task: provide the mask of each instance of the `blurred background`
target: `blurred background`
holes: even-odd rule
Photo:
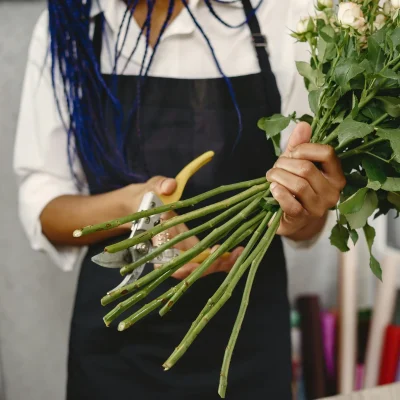
[[[38,17],[46,6],[45,1],[0,1],[0,210],[0,400],[62,400],[64,395],[69,325],[78,271],[63,274],[46,257],[31,250],[20,226],[17,214],[17,193],[12,167],[13,145],[23,76],[31,33]],[[295,250],[285,244],[290,279],[289,290],[290,298],[293,305],[299,296],[310,294],[318,296],[321,308],[330,309],[337,306],[339,255],[329,243],[329,232],[325,232],[319,242],[310,250]],[[369,270],[365,245],[360,243],[357,250],[358,257],[356,277],[358,290],[355,295],[358,308],[372,307],[375,295],[375,282]],[[390,237],[395,244],[398,237],[396,225],[392,224]]]

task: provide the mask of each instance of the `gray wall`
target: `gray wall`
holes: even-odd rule
[[[76,273],[65,274],[57,270],[44,255],[31,251],[20,227],[17,216],[15,179],[11,171],[13,142],[23,75],[30,36],[37,18],[45,6],[45,2],[13,2],[0,2],[0,192],[0,255],[0,340],[1,362],[3,369],[3,387],[6,400],[61,400],[63,396],[66,362],[66,353],[70,315],[76,278]]]
[[[0,2],[0,197],[1,201],[0,214],[0,360],[0,399],[15,400],[63,400],[66,366],[66,352],[70,317],[77,275],[77,271],[70,273],[62,273],[48,261],[45,256],[31,251],[20,227],[17,216],[15,180],[11,170],[12,152],[21,86],[29,39],[35,22],[40,12],[45,6],[45,2],[4,2]],[[324,240],[311,251],[295,251],[287,248],[287,255],[290,273],[290,294],[292,299],[300,292],[317,292],[321,294],[323,302],[327,307],[336,303],[336,253],[329,245],[325,234]]]

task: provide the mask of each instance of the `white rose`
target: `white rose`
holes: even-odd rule
[[[386,15],[390,15],[392,10],[392,5],[390,0],[387,0],[384,4],[382,9],[384,14]]]
[[[313,32],[314,30],[314,23],[312,18],[310,17],[305,17],[301,18],[297,25],[297,33],[299,34],[303,34],[309,32]]]
[[[379,30],[385,25],[386,19],[385,15],[381,14],[378,14],[375,19],[375,20],[373,24],[375,29],[378,30]]]
[[[321,9],[326,8],[333,8],[333,0],[318,0],[318,5]]]
[[[345,27],[351,27],[357,30],[361,29],[365,25],[365,21],[360,5],[352,2],[339,3],[338,19],[341,25]]]
[[[400,0],[391,0],[391,4],[394,9],[399,9],[400,7]]]

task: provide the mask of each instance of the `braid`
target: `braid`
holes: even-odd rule
[[[147,0],[147,15],[134,46],[122,69],[123,75],[138,47],[140,40],[145,31],[146,44],[137,82],[137,94],[128,115],[124,118],[122,105],[118,97],[117,74],[117,65],[126,42],[133,14],[140,0],[125,0],[127,7],[116,39],[111,82],[106,82],[103,77],[89,33],[92,0],[65,0],[61,2],[57,0],[48,0],[51,67],[51,77],[58,111],[67,135],[67,149],[70,168],[78,185],[82,184],[74,173],[73,162],[79,148],[81,161],[95,178],[95,189],[108,190],[115,188],[123,182],[141,182],[148,178],[131,170],[128,165],[124,148],[127,136],[135,116],[137,134],[140,139],[140,119],[141,94],[161,39],[172,17],[175,0],[169,0],[168,11],[146,67],[145,65],[149,47],[149,40],[151,29],[151,19],[155,1]],[[238,117],[239,132],[236,141],[240,138],[242,130],[242,118],[231,81],[223,72],[210,40],[192,13],[186,0],[182,1],[192,20],[206,41],[218,70],[226,84]],[[216,13],[210,0],[204,0],[213,17],[229,28],[238,28],[244,25],[254,14],[247,16],[245,21],[237,25],[231,25],[221,19]],[[105,115],[112,114],[115,127],[112,133],[108,131]],[[232,3],[236,1],[213,0],[219,3]],[[58,78],[62,86],[62,97],[58,89]],[[120,183],[115,183],[114,176],[118,176]],[[106,98],[106,109],[104,108],[103,94]],[[254,11],[255,12],[263,0],[260,0]],[[66,108],[66,118],[62,111]],[[126,29],[122,33],[125,23]]]

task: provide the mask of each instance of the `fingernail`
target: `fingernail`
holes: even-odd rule
[[[276,188],[277,184],[276,182],[272,182],[270,185],[270,190],[272,191]]]

